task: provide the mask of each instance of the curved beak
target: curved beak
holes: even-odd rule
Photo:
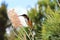
[[[18,15],[18,17],[22,16],[24,15]]]

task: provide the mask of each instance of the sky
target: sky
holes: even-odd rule
[[[17,14],[22,14],[27,13],[26,10],[30,8],[35,6],[36,3],[37,5],[37,0],[0,0],[0,5],[2,1],[4,1],[8,4],[8,8],[7,6],[8,10],[13,8],[19,13]]]

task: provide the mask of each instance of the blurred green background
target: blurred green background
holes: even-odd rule
[[[19,31],[15,30],[17,29],[12,28],[10,32],[11,33],[7,35],[6,30],[6,28],[9,28],[13,25],[7,23],[11,23],[9,19],[7,13],[8,15],[7,10],[8,12],[7,8],[7,4],[6,6],[5,2],[2,3],[0,9],[0,40],[60,40],[60,1],[58,0],[38,0],[37,5],[36,4],[34,8],[29,8],[31,9],[27,10],[27,15],[32,22],[33,28],[32,29],[33,29],[32,31],[30,27],[28,24],[28,27],[21,27]]]

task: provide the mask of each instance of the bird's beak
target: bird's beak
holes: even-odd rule
[[[23,15],[18,15],[18,17],[19,17]]]
[[[17,17],[19,17],[24,15],[20,15]]]
[[[22,15],[18,15],[21,16],[26,17],[28,16],[24,14]]]
[[[25,15],[21,15],[19,16],[23,16]]]

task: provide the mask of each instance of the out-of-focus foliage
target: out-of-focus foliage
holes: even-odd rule
[[[31,8],[31,10],[28,11],[28,15],[30,19],[31,19],[34,24],[33,26],[34,26],[36,32],[37,31],[36,33],[36,36],[35,36],[37,38],[36,40],[40,40],[39,38],[42,37],[42,40],[60,40],[60,21],[59,20],[60,20],[60,12],[59,12],[60,11],[60,8],[58,4],[58,0],[38,0],[38,11],[37,8]],[[40,35],[40,36],[37,36],[37,35]],[[40,28],[37,27],[40,27]],[[40,28],[42,28],[40,29]],[[42,30],[42,32],[41,31]],[[40,31],[38,32],[38,31]],[[39,30],[38,29],[39,29]],[[41,33],[40,32],[41,32]],[[42,34],[42,35],[41,35]]]
[[[49,1],[45,3],[46,2],[43,0],[39,2],[39,4],[44,6],[45,10],[44,10],[46,18],[42,25],[43,25],[42,28],[42,40],[60,40],[60,35],[59,37],[60,33],[60,28],[59,24],[60,26],[60,20],[59,22],[60,18],[60,15],[59,17],[60,13],[59,11],[60,11],[59,7],[60,8],[58,5],[58,4],[57,0],[47,0]],[[45,4],[41,4],[43,1],[45,2],[43,3]],[[39,7],[41,7],[40,5]]]
[[[32,20],[33,26],[34,27],[33,30],[34,30],[36,34],[35,35],[35,40],[40,40],[42,36],[41,33],[43,20],[44,20],[44,13],[43,13],[41,8],[43,7],[40,8],[40,7],[37,8],[36,6],[35,8],[31,8],[28,12],[28,17],[29,15],[30,20]],[[39,4],[38,5],[39,7]]]
[[[29,27],[22,27],[20,29],[18,32],[15,31],[15,32],[14,31],[11,33],[12,35],[11,36],[13,36],[11,37],[12,39],[9,40],[60,40],[60,7],[57,0],[38,0],[37,4],[38,6],[34,8],[32,8],[31,9],[27,11],[28,16],[31,21],[32,21],[32,24],[33,24],[33,30],[30,30],[30,28],[29,28],[30,26]],[[3,6],[2,6],[3,7]],[[14,35],[13,34],[14,34]],[[12,37],[13,37],[13,38]],[[8,39],[9,39],[9,38]]]
[[[7,6],[4,2],[1,4],[0,11],[0,40],[4,40],[5,39],[5,35],[4,37],[6,31],[5,31],[7,27],[7,21],[9,20],[7,14]]]

